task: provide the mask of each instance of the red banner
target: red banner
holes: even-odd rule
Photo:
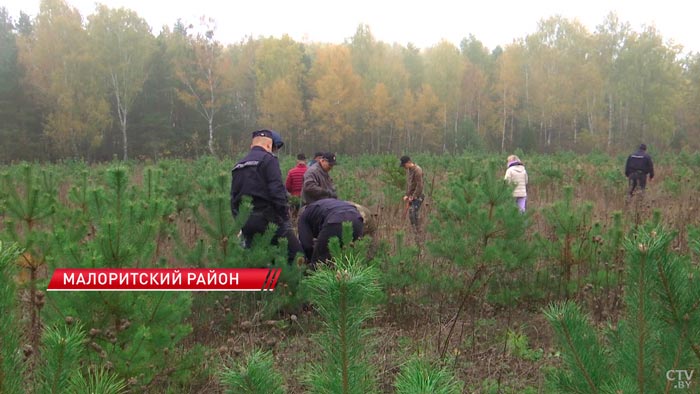
[[[49,291],[273,291],[281,273],[281,268],[201,269],[194,268],[150,269],[137,269],[133,268],[121,269],[66,269],[55,270],[47,289]]]

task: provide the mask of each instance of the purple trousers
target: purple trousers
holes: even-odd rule
[[[527,197],[516,197],[515,199],[519,209],[521,213],[524,213],[526,209],[526,205]]]

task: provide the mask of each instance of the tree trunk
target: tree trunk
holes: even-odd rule
[[[609,112],[608,117],[609,115],[608,124],[608,138],[607,142],[608,150],[612,145],[613,123],[614,110],[612,93],[609,93],[608,96],[609,107],[608,110]]]
[[[506,131],[507,114],[506,103],[506,89],[504,86],[503,91],[503,113],[502,134],[500,150],[502,154],[505,150],[504,150]]]
[[[389,139],[387,143],[387,151],[390,152],[391,152],[392,143],[393,139],[394,128],[392,124],[389,135]]]
[[[128,148],[127,133],[126,112],[124,115],[124,120],[121,124],[121,128],[123,140],[123,159],[125,162],[128,158]]]
[[[457,113],[455,114],[454,127],[454,151],[455,155],[457,153],[458,143],[457,139],[458,131],[459,114]]]
[[[447,143],[447,118],[446,103],[443,108],[444,108],[443,113],[443,153],[446,153],[447,151],[446,147]]]
[[[214,149],[213,134],[213,116],[208,119],[209,133],[208,148],[211,155],[215,155]]]
[[[588,130],[589,130],[591,134],[595,134],[595,132],[593,120],[594,116],[593,109],[596,105],[596,100],[594,97],[592,105],[591,103],[590,105],[589,98],[586,99],[587,109],[587,118]]]
[[[479,97],[477,104],[476,123],[476,131],[478,135],[481,135],[480,125],[481,103],[480,94]]]
[[[525,111],[527,115],[527,125],[528,129],[529,129],[531,125],[531,121],[529,103],[529,68],[525,66]]]

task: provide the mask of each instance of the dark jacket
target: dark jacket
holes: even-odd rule
[[[310,166],[304,175],[304,181],[302,191],[302,200],[305,204],[309,204],[318,200],[325,198],[337,198],[337,193],[330,177],[329,173],[324,170],[320,164]]]
[[[640,149],[628,156],[626,163],[625,170],[625,176],[628,177],[635,172],[641,172],[649,175],[650,179],[653,179],[654,175],[654,171],[653,164],[651,157],[645,151]]]
[[[253,211],[264,215],[268,220],[279,224],[289,219],[286,190],[283,182],[278,160],[275,156],[260,147],[254,146],[247,155],[236,164],[232,170],[231,197],[231,209],[233,216],[237,216],[243,196],[247,195],[252,197]]]
[[[362,220],[362,216],[356,207],[352,204],[348,202],[331,198],[326,198],[314,202],[306,206],[299,218],[298,223],[299,240],[305,249],[313,246],[313,239],[317,237],[325,225],[341,223],[345,221]]]

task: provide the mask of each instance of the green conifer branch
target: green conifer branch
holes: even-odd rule
[[[83,344],[86,338],[84,333],[79,325],[67,326],[62,329],[58,327],[51,327],[45,330],[42,340],[43,344],[42,355],[44,362],[40,369],[42,393],[59,394],[63,392],[64,388],[68,386],[70,381],[75,375],[79,373],[79,364],[83,349]]]
[[[575,330],[579,334],[585,324],[578,307],[573,303],[568,300],[560,304],[552,304],[544,313],[557,332],[560,340],[564,342],[568,356],[573,360],[573,365],[583,378],[591,393],[598,393],[598,388],[593,378],[589,372],[588,367],[584,361],[585,356],[580,353],[579,349],[589,348],[580,345],[573,339],[577,336],[571,332]]]
[[[26,366],[22,361],[19,350],[20,336],[21,331],[16,323],[18,320],[16,293],[16,286],[13,280],[17,270],[15,262],[21,251],[15,244],[7,245],[0,242],[0,284],[0,393],[19,394],[23,392],[21,385]]]
[[[366,362],[372,350],[362,343],[369,331],[362,328],[363,323],[374,315],[374,305],[381,295],[376,268],[365,266],[363,261],[349,253],[340,258],[334,258],[335,269],[323,265],[302,283],[310,293],[316,309],[323,320],[325,329],[315,337],[324,355],[322,363],[312,367],[306,378],[312,393],[325,393],[362,394],[376,391],[376,383],[370,365]]]
[[[637,358],[637,383],[640,394],[644,394],[644,359],[645,344],[647,335],[646,326],[646,319],[644,314],[646,291],[645,271],[646,267],[646,261],[647,257],[645,253],[644,253],[640,262],[639,265],[640,272],[638,276],[637,289],[639,295],[637,313],[636,312],[637,345],[638,349]]]
[[[109,373],[102,369],[100,369],[95,372],[89,372],[87,377],[81,374],[77,374],[70,380],[69,387],[67,391],[70,394],[84,394],[88,393],[93,394],[119,394],[124,392],[126,388],[125,382],[116,375]]]
[[[446,368],[441,368],[432,366],[429,361],[415,354],[404,364],[399,373],[394,384],[397,394],[459,394],[463,392],[464,383],[455,378],[454,374]]]
[[[245,361],[236,364],[232,367],[224,366],[223,370],[219,373],[219,379],[225,387],[227,394],[284,394],[284,389],[282,376],[274,369],[272,353],[255,350],[246,357]]]

